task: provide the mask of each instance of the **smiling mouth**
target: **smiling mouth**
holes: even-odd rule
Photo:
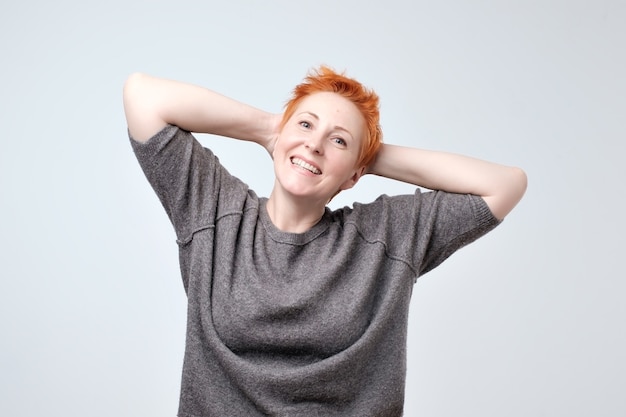
[[[322,173],[319,169],[312,165],[296,157],[292,157],[291,159],[291,163],[300,167],[316,175],[320,175]]]

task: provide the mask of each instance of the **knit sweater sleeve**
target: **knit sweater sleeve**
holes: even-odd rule
[[[412,195],[389,196],[383,195],[372,203],[363,205],[355,204],[353,213],[350,217],[357,225],[361,233],[367,240],[380,242],[385,245],[387,255],[408,264],[415,272],[415,279],[435,268],[456,251],[479,238],[497,226],[499,222],[493,215],[482,198],[474,195],[458,194],[436,191],[423,192],[419,189]]]
[[[146,142],[142,143],[134,140],[129,134],[131,144],[134,152],[143,171],[158,197],[174,227],[179,245],[191,241],[195,232],[214,226],[215,220],[218,215],[221,193],[238,189],[245,193],[246,187],[236,178],[230,175],[211,151],[201,145],[191,133],[174,126],[167,126]]]
[[[485,202],[480,196],[465,194],[459,194],[440,192],[425,193],[422,205],[425,210],[421,215],[417,230],[420,230],[413,236],[417,241],[413,262],[419,266],[419,275],[422,275],[439,265],[456,251],[480,238],[496,227],[500,222],[492,213]]]

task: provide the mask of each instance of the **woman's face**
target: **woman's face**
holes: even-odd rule
[[[304,98],[283,128],[275,144],[273,154],[276,182],[275,187],[281,187],[281,190],[293,196],[304,197],[320,200],[325,204],[339,191],[350,188],[359,180],[364,168],[356,166],[365,130],[365,120],[354,104],[338,94],[329,92],[319,92]]]

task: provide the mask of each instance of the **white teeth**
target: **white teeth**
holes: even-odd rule
[[[302,160],[298,158],[292,158],[291,161],[292,163],[309,171],[317,175],[321,174],[321,171],[315,167]]]

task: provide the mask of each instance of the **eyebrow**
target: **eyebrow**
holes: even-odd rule
[[[333,129],[340,130],[348,134],[352,139],[353,137],[353,136],[351,132],[347,129],[341,126],[337,125],[336,124],[333,128]],[[319,116],[316,114],[310,111],[304,111],[297,114],[298,116],[303,114],[307,114],[319,121]]]

